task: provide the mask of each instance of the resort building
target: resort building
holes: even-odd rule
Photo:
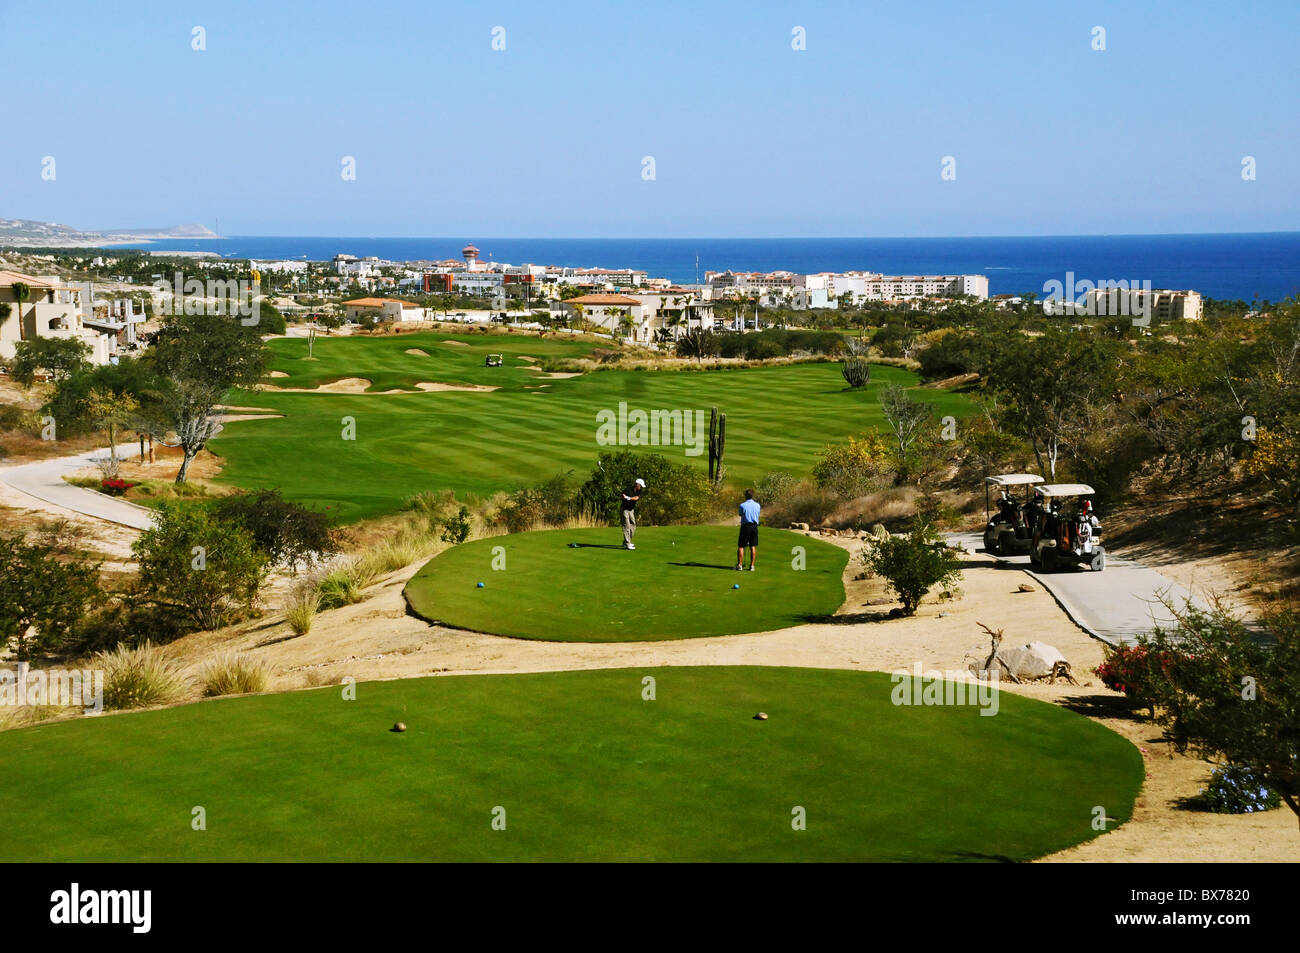
[[[364,297],[343,302],[348,321],[359,321],[365,314],[377,321],[420,321],[431,320],[432,316],[421,306],[413,302],[392,298]]]
[[[92,306],[92,288],[88,285],[69,285],[54,277],[37,277],[11,271],[0,271],[0,303],[9,305],[9,314],[0,323],[0,359],[9,360],[15,356],[17,342],[43,337],[78,339],[89,347],[87,358],[92,364],[107,364],[122,344],[134,341],[134,324],[144,317],[131,312],[129,321],[122,313],[122,306],[118,305],[118,317],[114,318],[107,302],[100,302],[104,309],[100,314]],[[27,292],[22,301],[14,286],[26,286]]]

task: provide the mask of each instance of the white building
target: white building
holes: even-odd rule
[[[112,320],[108,302],[93,302],[93,290],[90,285],[70,285],[55,276],[37,277],[11,271],[0,271],[0,303],[9,304],[9,315],[0,324],[0,359],[10,360],[16,355],[16,346],[20,341],[43,337],[78,339],[90,349],[87,358],[92,364],[107,364],[126,341],[127,332],[134,341],[134,327],[144,316],[131,314],[131,319]],[[25,285],[29,292],[25,301],[19,301],[14,285]],[[103,305],[103,314],[96,315],[96,305]],[[119,317],[123,306],[118,305]]]

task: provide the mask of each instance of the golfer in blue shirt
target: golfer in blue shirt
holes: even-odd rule
[[[744,550],[748,546],[750,553],[749,571],[754,571],[758,538],[758,531],[761,509],[760,505],[753,497],[753,489],[745,489],[745,500],[739,505],[740,525],[738,548],[738,560],[735,569],[740,572],[744,567]]]

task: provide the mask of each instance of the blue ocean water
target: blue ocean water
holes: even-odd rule
[[[990,294],[1033,292],[1041,296],[1047,281],[1066,283],[1066,272],[1074,272],[1075,282],[1109,280],[1150,281],[1153,288],[1193,289],[1211,298],[1277,301],[1300,294],[1300,232],[1271,233],[964,238],[548,239],[460,237],[450,238],[371,238],[239,236],[203,241],[159,241],[139,246],[161,250],[206,250],[237,258],[330,260],[337,252],[395,260],[458,258],[465,242],[474,241],[483,257],[509,263],[638,268],[679,283],[691,283],[708,271],[729,270],[815,272],[861,270],[898,274],[978,273],[988,275]]]

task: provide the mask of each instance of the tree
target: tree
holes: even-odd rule
[[[154,602],[179,614],[200,630],[220,628],[241,611],[251,608],[269,565],[269,556],[258,548],[252,534],[236,521],[223,519],[207,506],[167,501],[158,506],[154,526],[144,531],[131,547],[139,564],[139,581]]]
[[[330,520],[326,515],[284,498],[277,488],[223,496],[214,506],[218,519],[242,526],[252,537],[257,547],[275,564],[284,563],[295,570],[299,562],[310,564],[314,560],[337,550],[330,534]]]
[[[15,345],[15,356],[12,364],[11,373],[14,379],[25,387],[33,386],[38,372],[45,371],[56,384],[91,366],[86,359],[92,348],[80,339],[56,337],[37,337],[19,342]]]
[[[218,430],[213,411],[227,390],[237,386],[252,386],[263,376],[266,361],[264,347],[256,329],[229,317],[200,315],[172,315],[167,317],[147,355],[153,369],[165,383],[161,401],[185,455],[175,482],[184,484],[191,461]]]
[[[1146,665],[1140,693],[1144,701],[1152,703],[1155,719],[1178,751],[1191,749],[1204,758],[1224,760],[1228,765],[1248,768],[1255,777],[1276,791],[1300,820],[1300,629],[1300,616],[1294,609],[1275,614],[1262,620],[1262,633],[1255,633],[1219,605],[1206,612],[1190,605],[1174,612],[1176,625],[1139,638],[1149,657],[1167,659],[1163,665]]]
[[[23,304],[30,299],[30,286],[23,282],[14,282],[11,287],[16,304],[17,315],[19,323],[19,331],[20,339],[25,339],[25,329],[23,325]]]
[[[681,336],[676,345],[677,355],[687,357],[695,357],[698,363],[702,362],[703,357],[716,355],[718,351],[717,337],[712,331],[700,327],[689,330]]]
[[[99,427],[107,426],[109,433],[109,445],[112,476],[117,477],[118,460],[116,452],[117,432],[119,428],[127,426],[135,417],[140,408],[140,403],[135,397],[128,393],[117,392],[106,388],[94,388],[89,393],[87,403],[87,413]]]
[[[0,536],[0,650],[7,650],[13,643],[16,659],[24,662],[35,652],[51,651],[61,645],[84,614],[86,606],[98,592],[98,566],[76,560],[59,561],[53,547],[45,545],[27,545],[21,535]]]
[[[1037,338],[1010,334],[990,361],[989,386],[1005,399],[1004,422],[1008,429],[1028,440],[1041,471],[1054,481],[1061,450],[1069,450],[1091,432],[1089,405],[1112,402],[1119,362],[1119,342],[1084,332],[1071,332],[1053,328]]]
[[[932,409],[928,404],[913,397],[899,384],[891,384],[882,391],[880,399],[883,414],[893,433],[893,450],[896,462],[896,481],[901,484],[909,479],[917,468],[917,451],[924,449],[926,432],[933,419]]]
[[[961,578],[960,559],[955,551],[946,546],[934,526],[918,515],[913,519],[909,534],[891,536],[887,539],[875,541],[862,555],[866,570],[873,575],[883,577],[902,603],[903,616],[913,616],[924,595],[935,585],[950,586]]]

